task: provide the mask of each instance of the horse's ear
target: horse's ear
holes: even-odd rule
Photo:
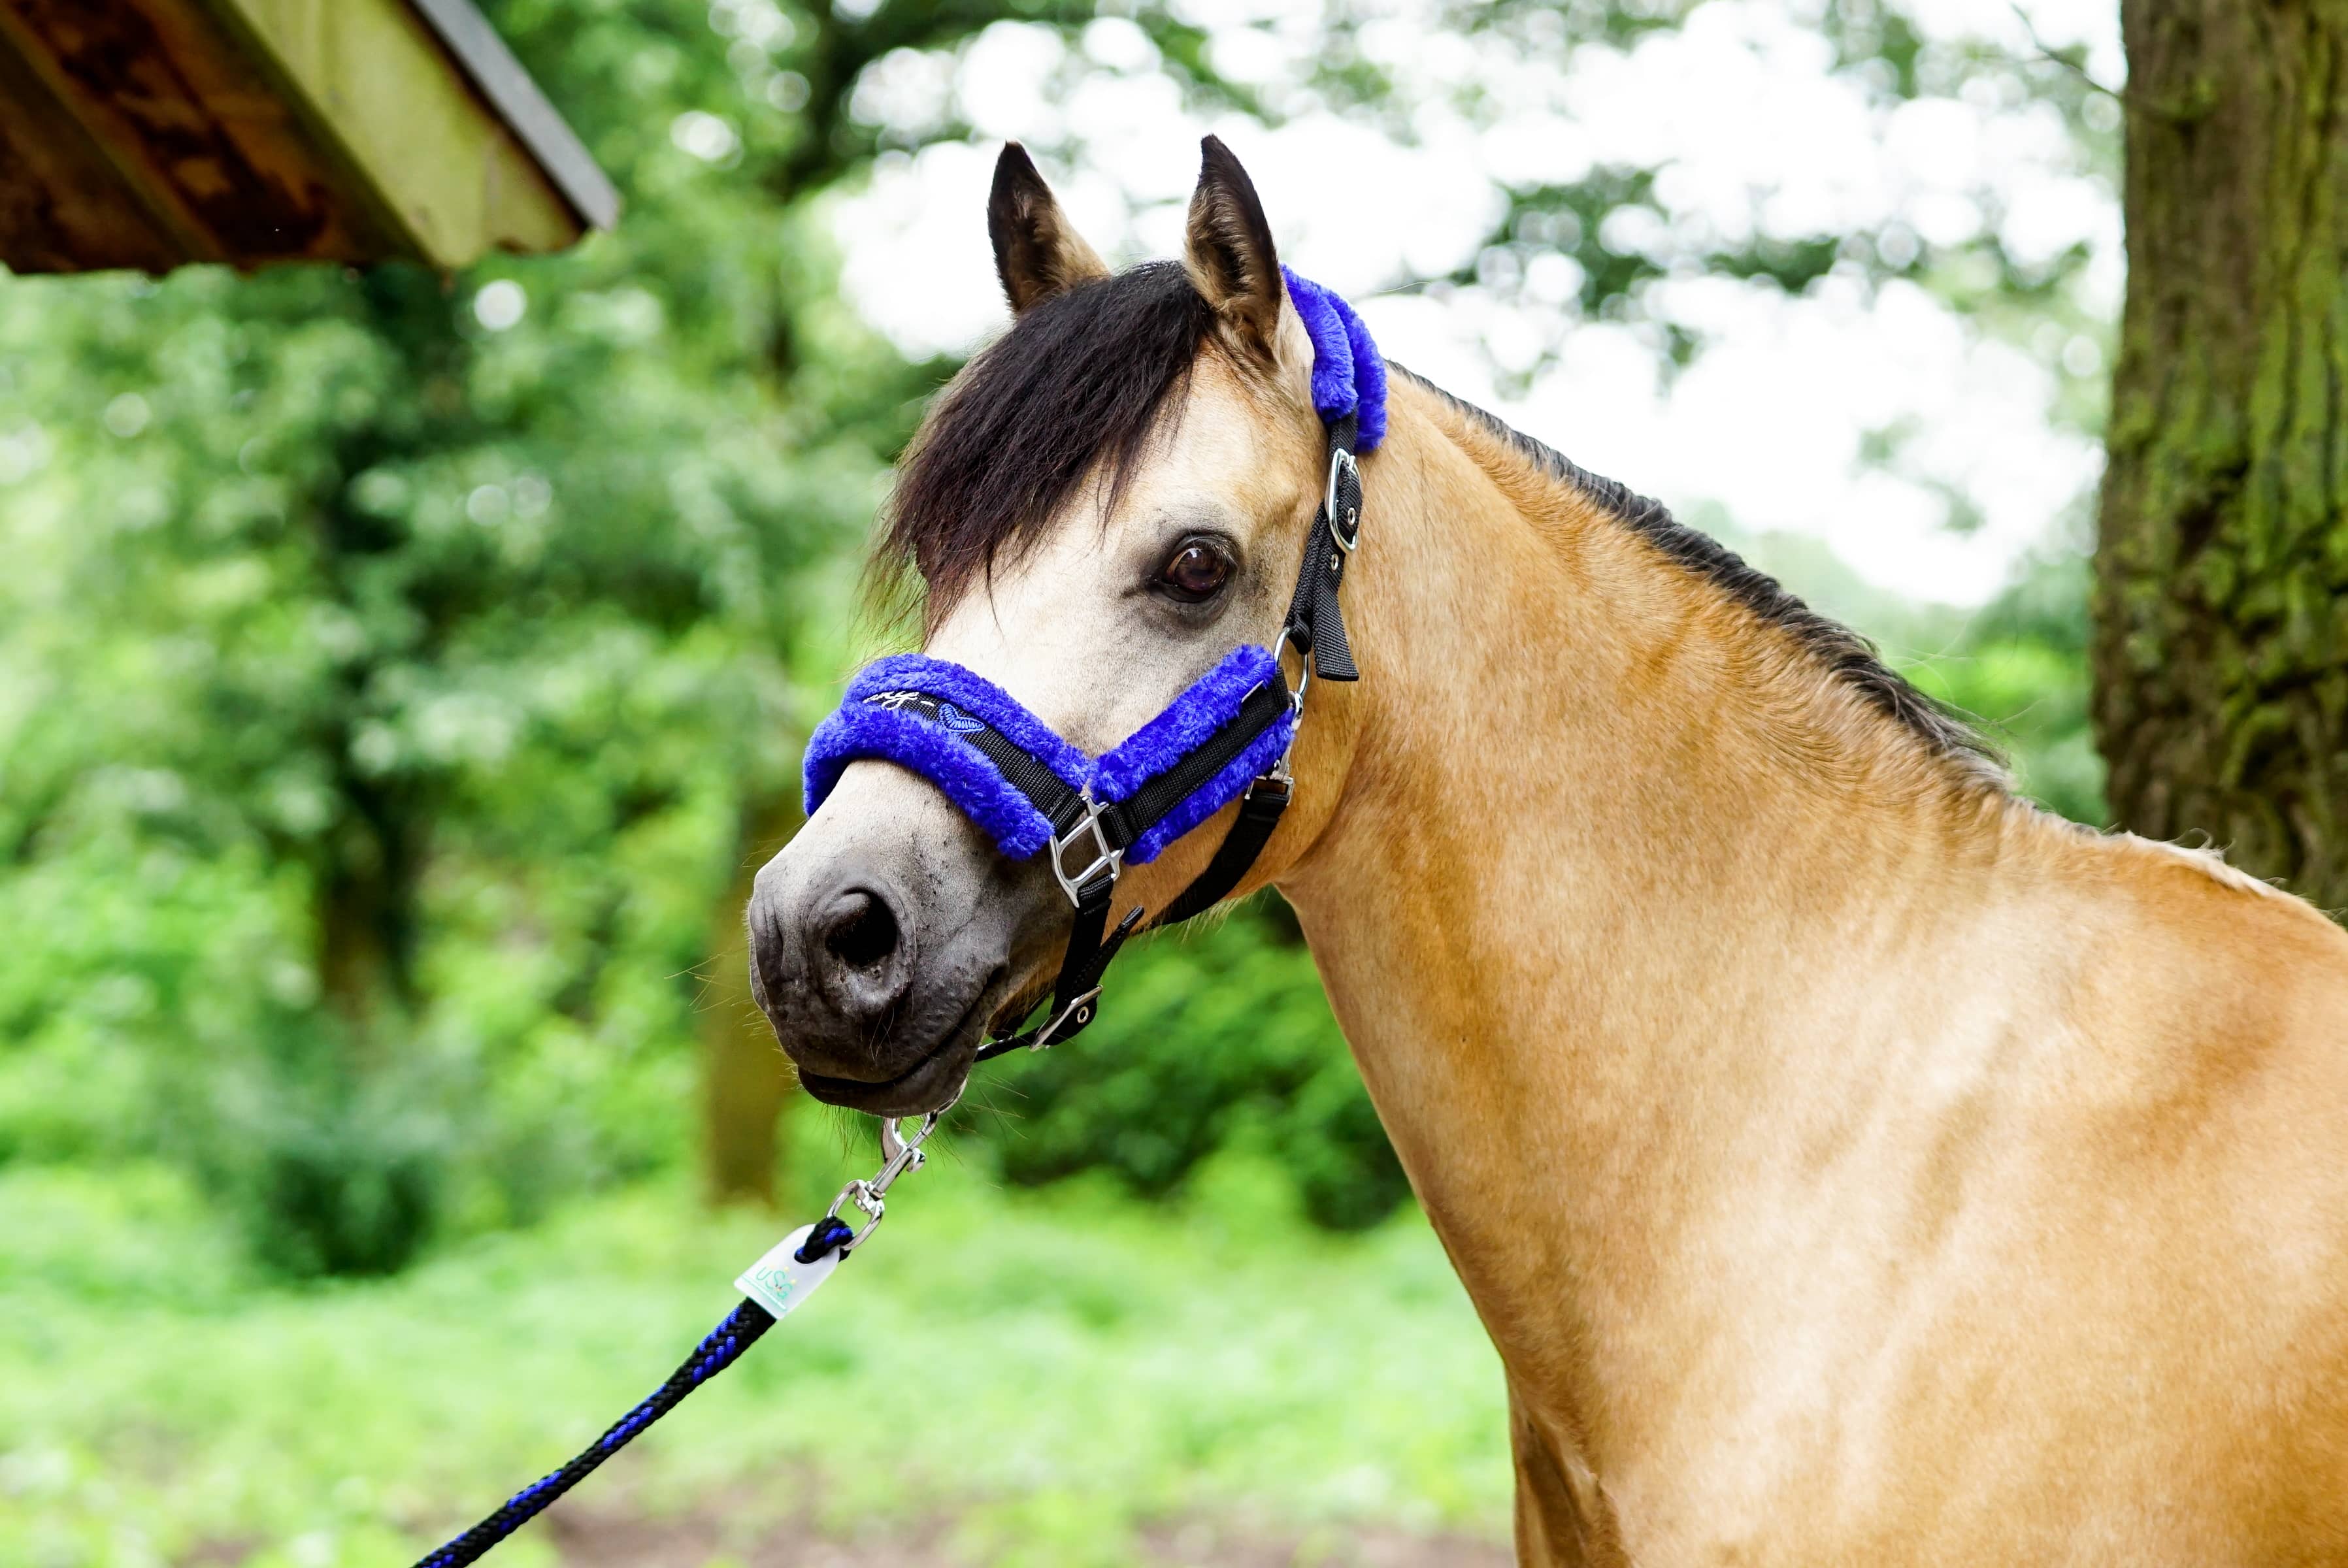
[[[1236,345],[1268,364],[1275,360],[1276,333],[1285,293],[1275,247],[1258,195],[1243,167],[1219,138],[1203,138],[1201,174],[1189,210],[1186,265],[1196,287],[1210,304]]]
[[[1080,283],[1110,276],[1100,257],[1068,223],[1054,196],[1020,143],[1009,142],[999,156],[988,207],[988,226],[999,277],[1014,316]]]

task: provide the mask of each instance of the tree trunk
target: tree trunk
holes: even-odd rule
[[[704,1154],[707,1193],[712,1202],[772,1204],[778,1158],[779,1117],[795,1083],[769,1025],[750,997],[746,910],[756,872],[798,825],[797,802],[785,800],[746,812],[736,876],[713,914],[709,964],[702,1003],[704,1061]]]
[[[2206,835],[2244,869],[2284,883],[2330,910],[2348,906],[2348,412],[2342,395],[2348,342],[2348,9],[2313,0],[2122,0],[2129,71],[2125,200],[2128,278],[2096,560],[2096,732],[2110,770],[2108,796],[2119,824],[2160,839]]]

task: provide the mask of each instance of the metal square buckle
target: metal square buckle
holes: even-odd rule
[[[1087,799],[1086,815],[1064,835],[1055,840],[1052,846],[1052,869],[1073,906],[1081,906],[1083,890],[1104,872],[1113,880],[1121,871],[1123,851],[1109,846],[1100,822],[1107,806]],[[1068,868],[1068,856],[1072,850],[1090,856],[1074,874]],[[1087,850],[1080,841],[1089,835],[1092,844]]]

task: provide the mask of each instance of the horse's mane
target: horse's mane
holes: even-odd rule
[[[874,563],[883,573],[911,565],[925,584],[932,621],[1002,557],[1033,538],[1095,473],[1102,475],[1104,507],[1113,507],[1167,406],[1185,395],[1193,365],[1210,340],[1213,314],[1179,264],[1158,261],[1076,287],[1024,312],[1004,336],[980,353],[941,397],[902,464]],[[1667,560],[1709,582],[1759,618],[1787,630],[1827,672],[1943,757],[2003,785],[2002,760],[1967,724],[1883,663],[1869,641],[1815,610],[1709,536],[1677,522],[1662,504],[1583,469],[1550,447],[1397,365],[1392,368],[1652,544]]]
[[[1829,674],[1926,743],[1931,752],[2002,787],[2007,783],[2003,759],[1964,719],[1886,665],[1870,640],[1811,609],[1775,579],[1708,535],[1677,521],[1663,503],[1635,492],[1622,482],[1592,474],[1545,444],[1391,361],[1388,367],[1440,401],[1457,415],[1479,427],[1552,478],[1594,504],[1603,514],[1636,532],[1673,563],[1700,577],[1759,618],[1787,630]]]
[[[1178,263],[1156,262],[1072,289],[1027,309],[1004,336],[976,355],[940,398],[901,466],[875,560],[882,570],[911,565],[926,587],[928,613],[933,621],[1007,550],[1014,552],[1054,518],[1092,473],[1104,472],[1103,507],[1113,509],[1169,400],[1179,402],[1214,321],[1212,312]]]

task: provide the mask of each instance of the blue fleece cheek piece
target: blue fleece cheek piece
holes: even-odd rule
[[[1312,387],[1316,411],[1326,423],[1352,415],[1358,419],[1355,451],[1367,454],[1381,443],[1386,428],[1387,380],[1383,357],[1356,311],[1342,296],[1282,267],[1290,299],[1315,346]]]
[[[1236,717],[1249,694],[1263,684],[1281,679],[1278,659],[1269,649],[1250,644],[1236,650],[1154,719],[1097,761],[1095,794],[1107,802],[1127,800],[1152,779],[1171,769]],[[1278,760],[1294,730],[1293,711],[1274,723],[1230,764],[1176,807],[1170,815],[1138,838],[1126,856],[1128,863],[1146,864],[1175,841],[1213,815]]]
[[[1258,737],[1241,754],[1154,826],[1140,835],[1126,855],[1128,864],[1146,864],[1241,795],[1255,779],[1270,770],[1284,752],[1296,722],[1292,710]]]
[[[1187,689],[1164,710],[1095,764],[1095,786],[1100,798],[1116,802],[1128,798],[1150,780],[1172,768],[1237,716],[1249,692],[1280,676],[1278,660],[1268,648],[1250,645],[1240,647]]]

